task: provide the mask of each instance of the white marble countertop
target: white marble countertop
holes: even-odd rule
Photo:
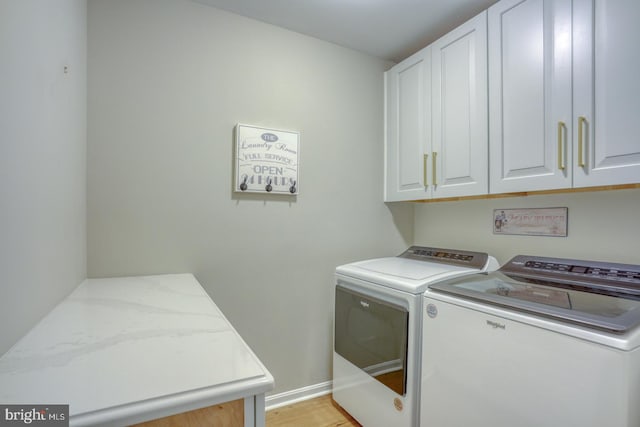
[[[191,273],[167,275],[86,280],[44,318],[0,359],[0,404],[70,404],[70,425],[124,425],[165,416],[240,398],[262,394],[273,388],[273,377],[244,342]]]

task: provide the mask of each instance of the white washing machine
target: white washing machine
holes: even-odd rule
[[[333,399],[365,427],[404,427],[417,426],[419,421],[421,338],[423,294],[429,285],[443,280],[498,269],[498,261],[484,253],[413,246],[399,256],[368,260],[340,266],[336,270],[335,324],[333,363]]]
[[[640,266],[598,262],[525,256],[517,256],[496,272],[450,280],[432,285],[425,295],[423,330],[421,427],[640,427]]]

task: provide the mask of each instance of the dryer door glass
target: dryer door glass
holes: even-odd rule
[[[343,357],[400,395],[405,395],[406,391],[407,340],[408,324],[408,310],[395,304],[344,288],[339,285],[336,287],[335,324],[335,351]]]

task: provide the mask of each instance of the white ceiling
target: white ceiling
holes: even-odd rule
[[[394,62],[398,62],[434,41],[440,36],[471,18],[498,0],[193,0],[212,6],[357,50]]]

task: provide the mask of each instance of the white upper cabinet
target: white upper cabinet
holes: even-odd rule
[[[640,38],[640,2],[636,0],[502,0],[489,9],[489,36],[490,192],[495,193],[623,184],[640,182],[640,80],[637,76],[640,68],[640,49],[636,46]]]
[[[419,200],[440,197],[453,197],[488,193],[487,86],[487,70],[486,11],[457,28],[431,45],[393,67],[385,75],[386,112],[385,171],[385,201]]]
[[[572,186],[570,150],[566,145],[570,143],[572,119],[571,100],[571,0],[503,0],[490,8],[488,12],[489,54],[489,118],[490,156],[490,191],[494,193],[539,190]]]
[[[574,64],[574,132],[573,136],[574,186],[578,187],[632,183],[640,183],[640,46],[640,0],[574,0],[573,56]]]
[[[431,65],[430,48],[426,48],[394,66],[385,73],[385,87],[386,107],[385,116],[386,126],[385,149],[385,201],[419,200],[430,197],[430,189],[427,182],[426,155],[431,142],[431,109],[430,105]]]
[[[432,168],[431,175],[432,197],[436,198],[488,194],[487,66],[487,13],[484,12],[444,36],[431,45],[432,63],[432,132],[431,161],[426,163]]]
[[[415,200],[487,194],[640,183],[640,0],[501,0],[485,12],[447,34],[428,47],[392,68],[385,75],[386,114],[385,157],[385,201]]]

